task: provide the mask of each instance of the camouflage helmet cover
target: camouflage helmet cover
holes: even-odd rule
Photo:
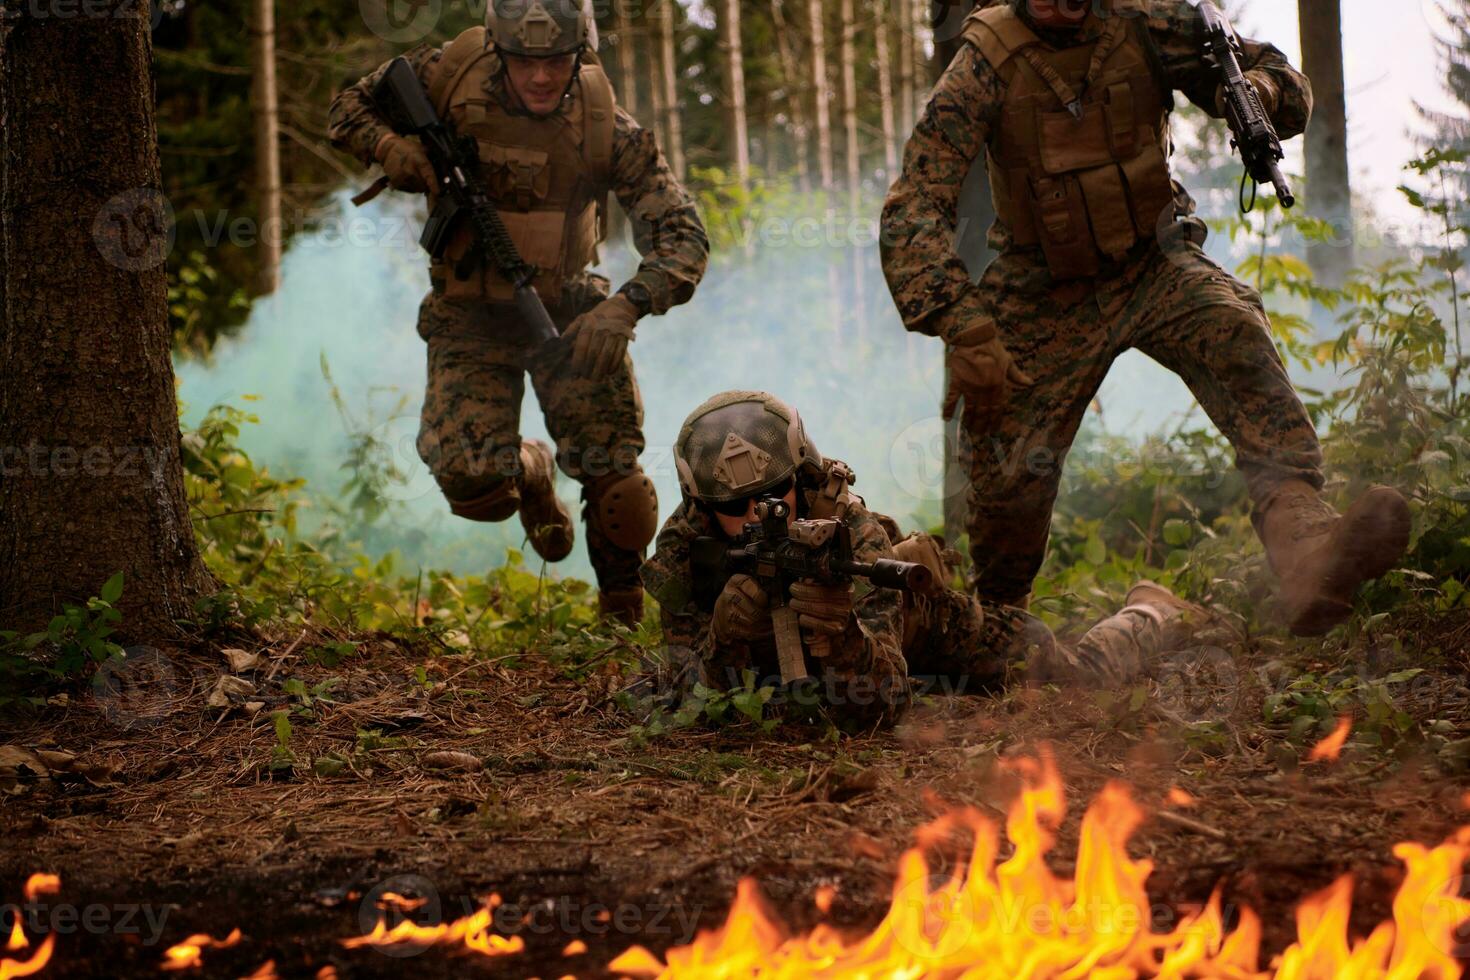
[[[501,52],[529,57],[549,57],[576,52],[585,47],[595,51],[597,46],[597,34],[591,0],[490,0],[486,8],[486,39]]]
[[[719,503],[752,496],[787,479],[803,467],[818,469],[823,459],[805,431],[800,415],[783,401],[767,393],[754,391],[729,391],[711,397],[691,413],[682,426],[674,447],[681,489],[686,497],[708,503]]]

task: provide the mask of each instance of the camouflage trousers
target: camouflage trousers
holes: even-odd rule
[[[1162,657],[1189,638],[1188,624],[1162,622],[1158,618],[1131,608],[1095,624],[1074,646],[1063,645],[1040,619],[1016,607],[986,606],[972,596],[951,590],[933,599],[920,599],[905,607],[907,635],[904,651],[911,683],[917,690],[959,694],[995,692],[1016,681],[1117,689],[1154,673]]]
[[[994,604],[1022,604],[1043,561],[1063,463],[1085,415],[1116,357],[1136,348],[1181,377],[1217,428],[1231,441],[1253,500],[1260,505],[1281,482],[1293,478],[1321,487],[1321,453],[1316,433],[1277,353],[1259,293],[1226,274],[1193,242],[1182,240],[1150,249],[1108,276],[1054,284],[1040,258],[1018,251],[1002,253],[986,270],[979,286],[1008,350],[1036,384],[1013,392],[1005,408],[969,432],[970,479],[968,528],[975,571],[972,585],[981,599]]]
[[[643,409],[630,358],[608,379],[593,381],[572,374],[568,347],[557,342],[537,350],[514,308],[448,299],[431,290],[420,307],[418,331],[427,344],[428,371],[417,449],[446,497],[454,502],[478,499],[520,473],[520,413],[528,374],[556,448],[558,468],[583,486],[583,504],[590,504],[589,491],[601,478],[633,471],[644,448]],[[613,546],[583,511],[590,560],[604,592],[641,588],[638,572],[643,555]],[[606,281],[590,278],[568,289],[569,298],[551,314],[560,329],[606,296]]]

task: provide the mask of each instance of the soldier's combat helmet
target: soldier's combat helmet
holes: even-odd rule
[[[783,401],[767,393],[754,391],[729,391],[711,397],[691,413],[682,426],[674,448],[681,489],[687,498],[711,505],[748,498],[780,484],[802,472],[819,473],[824,460],[807,434],[799,414]]]
[[[550,57],[579,52],[585,49],[596,50],[598,40],[591,0],[490,0],[486,8],[486,39],[501,52],[528,57]]]

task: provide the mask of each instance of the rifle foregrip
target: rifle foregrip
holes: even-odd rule
[[[936,581],[932,573],[925,565],[889,559],[875,560],[866,575],[874,585],[884,588],[908,591],[925,595],[933,590]]]

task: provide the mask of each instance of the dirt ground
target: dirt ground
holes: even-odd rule
[[[29,872],[59,873],[62,889],[29,914],[59,936],[51,976],[114,977],[156,974],[165,948],[193,933],[243,933],[235,947],[204,950],[203,976],[246,976],[271,959],[282,977],[312,976],[329,964],[342,976],[605,976],[608,960],[636,942],[660,951],[722,921],[740,877],[752,875],[793,928],[816,922],[813,894],[824,883],[838,887],[828,920],[857,930],[877,923],[887,905],[896,859],[921,824],[949,803],[1002,814],[1012,786],[995,772],[997,756],[1053,745],[1071,804],[1052,867],[1070,873],[1081,809],[1108,779],[1125,778],[1152,812],[1129,849],[1156,862],[1149,895],[1164,908],[1185,909],[1225,881],[1228,902],[1250,904],[1263,915],[1268,952],[1293,939],[1292,906],[1348,869],[1359,876],[1354,925],[1364,930],[1387,916],[1399,872],[1390,848],[1401,839],[1436,843],[1469,817],[1459,807],[1468,784],[1418,754],[1351,747],[1336,764],[1304,762],[1281,728],[1261,724],[1276,648],[1260,639],[1232,655],[1229,668],[1121,712],[1089,692],[1026,691],[1002,698],[931,697],[896,731],[834,740],[817,728],[699,730],[640,740],[607,695],[607,673],[574,680],[548,663],[495,664],[404,649],[382,636],[351,659],[331,667],[309,664],[300,654],[324,638],[297,633],[238,642],[260,662],[240,672],[256,689],[219,708],[206,703],[226,665],[217,647],[136,657],[133,674],[55,702],[30,718],[0,722],[0,745],[75,753],[78,761],[46,779],[22,778],[0,796],[0,902],[17,903]],[[434,947],[408,957],[340,943],[371,928],[384,891],[430,899],[416,919],[455,919],[495,892],[504,900],[495,922],[525,939],[525,952],[493,959]],[[1416,718],[1449,719],[1452,739],[1470,737],[1470,693],[1462,678],[1470,622],[1431,624],[1448,658],[1411,685],[1399,707]],[[1200,744],[1184,723],[1205,714],[1222,725],[1223,744]],[[443,770],[442,750],[470,754],[478,771]],[[1159,806],[1175,785],[1198,799],[1187,811]],[[295,707],[284,741],[272,714]],[[563,956],[572,939],[586,943],[586,954]]]

